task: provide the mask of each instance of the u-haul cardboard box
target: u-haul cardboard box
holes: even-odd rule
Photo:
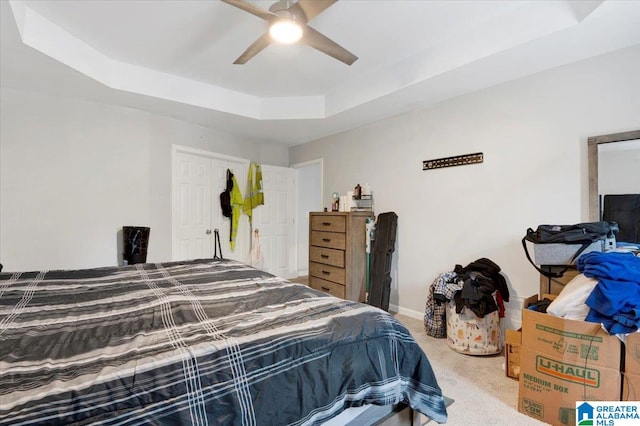
[[[520,361],[521,339],[521,330],[506,329],[505,338],[505,366],[506,376],[518,380],[520,373]]]
[[[620,340],[608,334],[599,324],[581,321],[567,320],[524,308],[522,322],[521,370],[519,382],[519,411],[539,420],[555,425],[575,425],[576,401],[595,400],[616,401],[620,400],[621,379],[620,367],[621,363],[622,347]],[[536,300],[537,296],[526,300]]]
[[[640,401],[640,331],[627,336],[625,347],[625,370],[623,376],[623,390],[621,400],[626,401]]]

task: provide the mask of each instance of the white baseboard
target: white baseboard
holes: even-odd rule
[[[417,311],[405,308],[399,306],[394,304],[390,304],[389,306],[389,310],[394,313],[398,313],[412,318],[422,320],[424,317],[424,313],[422,312]]]
[[[511,297],[509,302],[505,305],[506,315],[503,320],[507,328],[518,330],[521,326],[521,313],[525,297]],[[398,313],[415,319],[423,320],[424,316],[424,312],[417,311],[399,306],[394,304],[389,304],[389,310],[394,313]]]
[[[297,276],[300,277],[308,276],[309,274],[309,270],[307,269],[297,270]]]

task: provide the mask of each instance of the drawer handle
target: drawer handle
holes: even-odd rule
[[[329,288],[322,286],[321,285],[321,289],[325,291],[330,291],[330,288]]]
[[[328,255],[322,254],[320,257],[324,259],[328,259],[329,257]]]
[[[323,269],[322,274],[326,275],[330,275],[330,272],[328,271],[324,271]]]
[[[329,226],[332,224],[329,222],[323,222],[322,225],[325,226]]]
[[[323,238],[322,241],[325,242],[329,242],[332,240],[329,238]]]

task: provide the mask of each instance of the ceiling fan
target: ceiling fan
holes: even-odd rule
[[[358,57],[311,27],[306,24],[336,2],[338,0],[300,0],[296,2],[289,0],[280,0],[273,4],[268,11],[241,0],[221,0],[224,2],[234,6],[269,22],[269,30],[248,47],[233,63],[243,65],[274,41],[279,41],[283,43],[294,43],[299,41],[328,55],[348,65],[354,64]]]

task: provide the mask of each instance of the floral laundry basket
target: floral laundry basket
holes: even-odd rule
[[[500,320],[498,311],[493,312],[482,318],[477,317],[470,309],[464,309],[460,314],[456,313],[456,303],[452,300],[447,303],[446,317],[447,321],[447,344],[455,351],[463,354],[474,355],[493,355],[501,352],[501,337]]]

